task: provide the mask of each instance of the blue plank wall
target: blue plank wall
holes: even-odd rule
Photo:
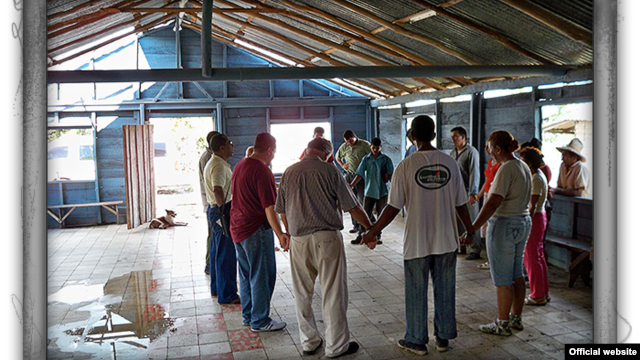
[[[230,163],[234,166],[244,155],[245,149],[252,144],[258,133],[268,131],[268,120],[312,121],[316,119],[329,120],[333,114],[333,136],[335,150],[342,144],[342,133],[348,128],[352,129],[362,138],[366,137],[367,98],[331,83],[324,84],[336,90],[332,92],[312,81],[302,80],[303,97],[323,100],[347,96],[362,99],[362,105],[337,105],[304,106],[304,119],[300,115],[301,106],[282,107],[279,102],[300,98],[300,81],[274,81],[202,82],[197,85],[182,82],[182,96],[179,95],[180,84],[171,83],[162,91],[166,83],[121,84],[122,90],[115,84],[95,84],[98,99],[110,105],[124,104],[135,100],[147,103],[178,102],[185,100],[181,109],[167,110],[174,114],[184,112],[202,112],[201,107],[195,110],[190,107],[194,100],[206,101],[211,104],[211,111],[215,111],[217,100],[223,104],[222,121],[226,132],[234,141],[236,152]],[[201,68],[200,33],[183,27],[180,33],[180,65],[176,55],[176,36],[172,25],[154,30],[114,51],[95,60],[95,67],[100,69],[171,68]],[[124,159],[122,147],[122,124],[140,124],[138,110],[116,110],[96,113],[96,158],[98,193],[101,201],[125,200],[124,183]],[[48,204],[96,202],[95,182],[78,182],[50,183],[47,190]],[[264,67],[275,66],[260,58],[217,41],[212,41],[212,67]],[[98,207],[75,210],[65,222],[66,226],[115,223],[115,215]],[[69,105],[81,103],[82,99],[69,96],[71,87],[65,85],[61,87],[56,105]],[[234,98],[247,98],[247,105],[225,106],[225,101]],[[269,100],[274,102],[273,107],[251,105],[252,100]],[[121,223],[126,222],[126,209],[124,204],[119,210]],[[81,93],[85,99],[93,97],[91,86]],[[48,227],[60,226],[54,221],[48,218]],[[77,116],[92,117],[88,109]],[[158,117],[161,110],[153,109]],[[52,110],[47,116],[55,117]]]

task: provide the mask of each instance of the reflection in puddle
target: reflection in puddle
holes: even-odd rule
[[[52,354],[65,354],[69,352],[94,354],[97,358],[109,357],[116,358],[116,352],[120,358],[130,353],[140,355],[140,351],[147,351],[154,347],[152,343],[167,332],[174,322],[153,296],[158,284],[152,278],[152,271],[135,271],[123,276],[109,280],[105,285],[79,286],[67,286],[49,297],[49,304],[60,302],[80,305],[75,312],[88,311],[89,319],[72,328],[62,329],[62,333],[55,334],[49,333],[49,343],[48,352]]]

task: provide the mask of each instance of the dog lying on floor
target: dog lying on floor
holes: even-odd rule
[[[174,226],[186,226],[188,223],[174,221],[174,219],[178,214],[172,210],[165,209],[166,215],[152,220],[149,225],[149,228],[153,228],[164,229]]]

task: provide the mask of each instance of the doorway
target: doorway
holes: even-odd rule
[[[321,127],[325,130],[324,134],[324,138],[331,141],[332,128],[330,122],[305,122],[303,123],[289,123],[277,124],[271,123],[270,128],[270,132],[276,139],[276,144],[277,150],[274,158],[272,162],[272,171],[275,175],[279,175],[283,173],[287,167],[299,161],[302,154],[308,144],[313,138],[314,128]]]
[[[203,117],[166,117],[150,118],[149,122],[154,125],[154,171],[156,187],[156,210],[157,216],[165,215],[165,209],[171,209],[177,212],[183,220],[186,214],[201,216],[202,210],[199,177],[199,159],[208,146],[206,139],[207,134],[215,128],[212,116]]]

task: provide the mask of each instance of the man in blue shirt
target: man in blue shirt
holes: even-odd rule
[[[355,173],[355,177],[349,185],[353,188],[360,180],[365,179],[364,204],[364,209],[373,224],[376,219],[373,214],[374,206],[379,217],[386,205],[388,192],[387,184],[391,179],[394,167],[391,159],[386,155],[381,152],[381,140],[378,138],[374,138],[371,143],[371,153],[365,156],[362,160]],[[362,236],[359,234],[357,238],[351,241],[351,244],[361,244]],[[378,238],[378,245],[383,242]]]

